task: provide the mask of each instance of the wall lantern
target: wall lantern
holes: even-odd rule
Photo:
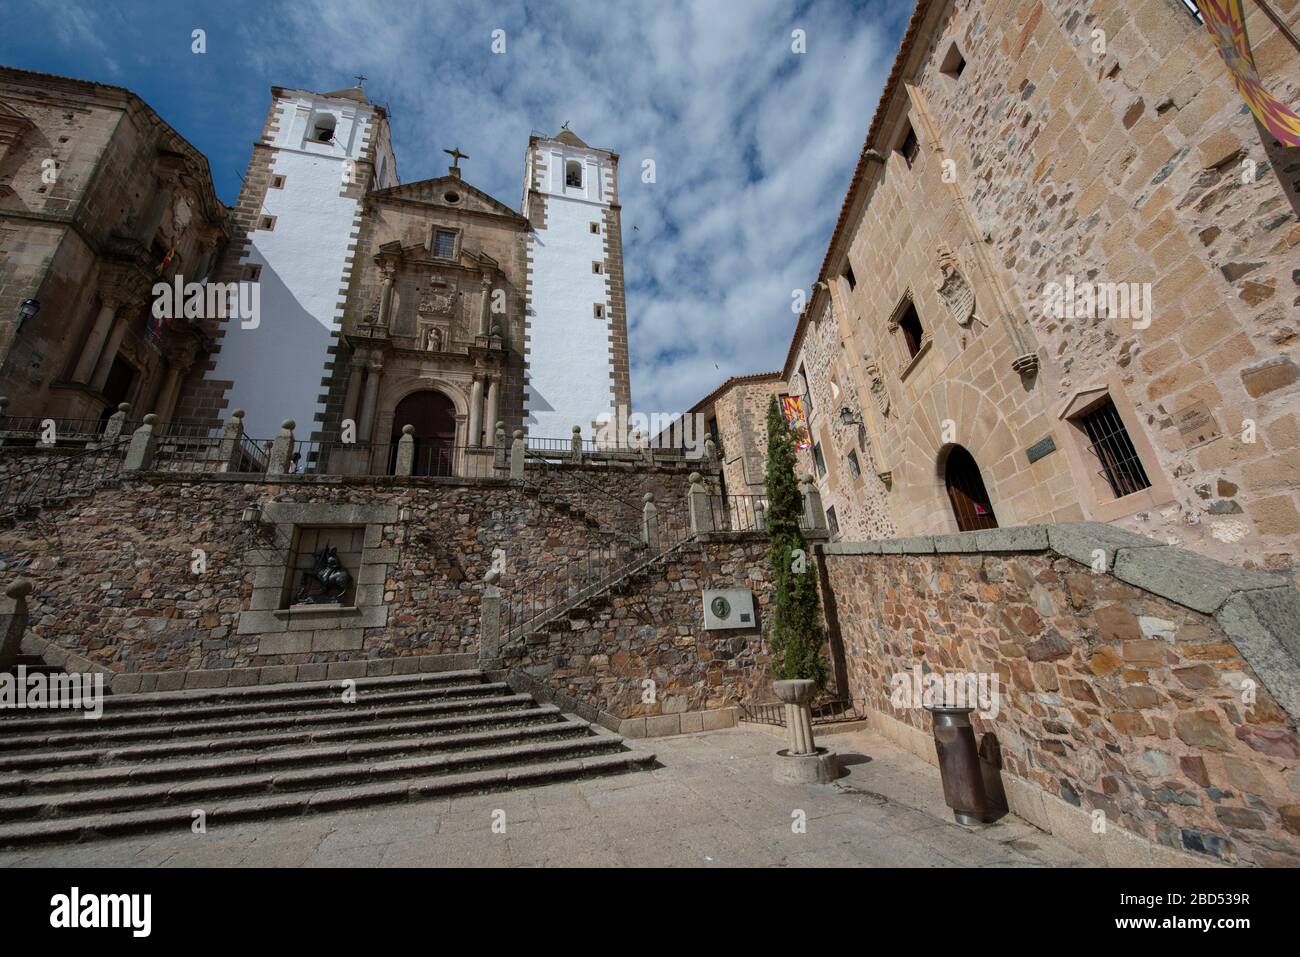
[[[246,524],[255,524],[261,521],[261,505],[253,502],[244,507],[242,514],[242,521]]]
[[[855,425],[861,426],[863,424],[861,418],[854,415],[848,407],[841,407],[838,415],[841,425],[848,427]]]
[[[32,299],[26,299],[21,304],[19,308],[18,328],[21,329],[27,321],[34,318],[39,313],[41,306],[39,301]]]

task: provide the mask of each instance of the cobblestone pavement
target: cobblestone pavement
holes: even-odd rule
[[[831,785],[781,785],[772,780],[771,762],[782,741],[773,734],[748,727],[647,741],[664,765],[656,770],[522,790],[222,827],[214,821],[206,834],[152,834],[76,845],[0,852],[0,867],[43,866],[827,866],[1084,866],[1085,860],[1046,834],[1013,816],[978,832],[956,826],[943,802],[938,770],[868,731],[823,736],[818,742],[839,752],[849,773]]]

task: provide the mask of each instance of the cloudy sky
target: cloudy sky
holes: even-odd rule
[[[440,149],[457,145],[471,156],[463,165],[465,179],[518,209],[529,131],[554,134],[565,121],[589,144],[619,152],[634,404],[639,411],[681,411],[730,375],[780,368],[793,330],[792,293],[813,283],[857,156],[910,10],[910,0],[602,0],[598,2],[331,0],[130,3],[107,0],[0,0],[0,63],[129,87],[209,157],[220,197],[231,204],[268,108],[271,85],[327,91],[351,85],[359,72],[372,99],[389,106],[400,178],[406,182],[444,174],[448,160]],[[206,54],[190,52],[195,28],[206,30]],[[645,159],[655,160],[656,182],[643,183],[639,174]],[[505,53],[491,50],[495,30],[505,31]],[[793,52],[795,30],[802,31],[805,53]]]

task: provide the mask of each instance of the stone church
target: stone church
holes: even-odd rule
[[[575,425],[588,434],[597,420],[630,403],[617,178],[618,154],[590,147],[567,128],[553,138],[534,135],[527,143],[522,213],[472,185],[462,175],[458,148],[446,176],[400,184],[386,111],[357,87],[324,94],[275,88],[265,130],[256,143],[235,213],[235,232],[217,279],[259,284],[261,314],[254,322],[232,317],[210,325],[216,349],[187,382],[180,406],[183,419],[213,425],[229,410],[244,408],[246,433],[255,439],[272,437],[284,419],[294,420],[298,437],[376,445],[395,443],[410,424],[417,444],[416,471],[446,470],[454,452],[492,446],[498,429],[566,439]]]

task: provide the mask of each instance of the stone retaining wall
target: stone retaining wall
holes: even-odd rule
[[[1300,740],[1295,729],[1300,706],[1300,600],[1290,579],[1228,566],[1108,526],[1080,523],[823,546],[824,576],[833,596],[844,654],[846,691],[864,701],[877,727],[910,726],[921,751],[933,750],[928,713],[918,707],[895,707],[890,698],[895,674],[971,672],[998,676],[1001,710],[990,721],[973,714],[978,736],[991,731],[999,741],[1011,808],[1034,822],[1046,821],[1044,807],[1072,806],[1107,826],[1102,834],[1079,817],[1068,824],[1081,834],[1081,847],[1105,858],[1119,831],[1212,860],[1237,864],[1300,865]]]
[[[506,589],[525,586],[555,573],[586,548],[606,546],[612,538],[562,502],[583,509],[596,495],[573,485],[542,497],[503,480],[284,477],[253,482],[242,476],[149,474],[121,480],[115,485],[0,530],[1,580],[19,574],[34,581],[28,637],[75,663],[88,662],[122,673],[275,668],[418,656],[464,655],[476,653],[481,583],[497,548],[504,550]],[[366,522],[366,552],[384,572],[380,580],[358,580],[357,589],[365,598],[354,629],[331,623],[330,634],[316,641],[307,616],[273,627],[282,637],[269,644],[257,622],[277,615],[262,599],[277,588],[289,556],[283,526],[246,524],[240,516],[249,504],[272,517],[287,506],[318,505],[345,525],[352,514],[383,515],[383,521]],[[668,502],[686,480],[674,470],[650,470],[608,482],[618,494],[655,489],[657,500]]]
[[[718,533],[689,544],[584,607],[581,613],[556,621],[537,633],[505,644],[501,649],[503,672],[550,691],[557,704],[625,734],[636,736],[671,734],[733,725],[735,707],[742,702],[773,700],[762,634],[773,600],[766,536],[752,533]],[[755,594],[756,628],[704,631],[702,589],[748,587]],[[645,700],[646,682],[653,682],[653,700]]]

